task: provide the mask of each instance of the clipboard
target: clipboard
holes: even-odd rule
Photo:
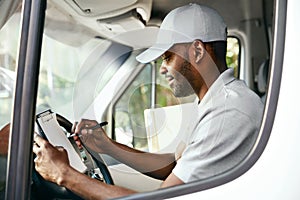
[[[46,139],[54,146],[61,146],[65,148],[68,154],[69,162],[70,160],[70,165],[77,170],[82,173],[86,172],[87,168],[87,167],[81,159],[81,158],[76,151],[71,143],[58,123],[56,116],[56,113],[53,112],[49,109],[37,115],[36,121],[37,129],[38,127],[38,132],[42,137]]]

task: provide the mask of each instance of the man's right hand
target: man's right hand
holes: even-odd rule
[[[74,136],[74,139],[79,147],[80,148],[82,148],[82,143],[87,147],[96,152],[101,153],[107,153],[112,146],[112,141],[101,127],[94,129],[91,128],[95,126],[99,123],[98,122],[94,120],[82,119],[79,123],[75,123],[73,126],[73,130],[72,131],[78,136]]]

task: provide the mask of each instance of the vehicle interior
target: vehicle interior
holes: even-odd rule
[[[227,60],[228,67],[233,68],[235,77],[242,80],[265,101],[268,81],[270,52],[272,51],[274,0],[143,0],[48,0],[47,3],[41,53],[35,116],[49,110],[57,114],[57,118],[65,133],[69,135],[71,124],[83,118],[109,122],[105,129],[110,137],[118,142],[140,150],[151,152],[173,152],[180,130],[184,130],[193,108],[189,105],[196,100],[194,95],[182,98],[175,97],[163,76],[158,73],[162,59],[146,64],[139,63],[135,58],[138,54],[154,43],[161,23],[166,14],[175,8],[192,2],[207,5],[217,10],[224,19],[228,27]],[[5,140],[4,128],[12,119],[15,84],[17,77],[17,66],[20,61],[19,49],[22,24],[22,12],[25,8],[22,2],[17,0],[12,1],[2,0],[0,4],[0,81],[0,136],[1,142]],[[121,163],[107,155],[93,155],[88,160],[93,163],[94,168],[99,168],[106,182],[135,190],[143,193],[153,191],[160,187],[161,181],[148,177]],[[45,193],[35,194],[37,190],[32,191],[32,199],[36,194],[40,198],[58,199],[79,198],[68,194],[60,189],[43,182],[37,173],[33,173],[34,187],[44,187],[53,194]],[[4,197],[7,172],[7,150],[0,147],[0,189],[1,193],[0,198]]]

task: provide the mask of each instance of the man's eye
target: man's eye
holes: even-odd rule
[[[167,61],[165,62],[169,61],[171,56],[170,55],[168,56],[164,56],[162,57],[163,61]]]

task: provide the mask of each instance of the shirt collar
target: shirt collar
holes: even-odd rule
[[[202,100],[198,100],[201,102],[197,104],[199,105],[203,104],[211,98],[217,93],[226,85],[235,80],[234,74],[234,70],[233,68],[229,68],[219,75],[219,76],[214,82],[208,90],[206,94],[204,96]]]

